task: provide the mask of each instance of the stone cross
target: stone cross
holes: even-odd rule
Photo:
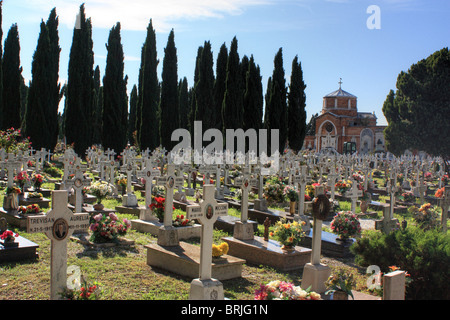
[[[167,175],[165,176],[156,177],[156,184],[165,186],[165,194],[164,223],[164,227],[171,227],[172,225],[173,201],[174,189],[179,187],[180,185],[182,186],[184,182],[184,177],[177,177],[175,174],[175,165],[169,164],[168,166]]]
[[[135,167],[131,162],[129,162],[125,164],[120,168],[124,171],[126,171],[127,177],[127,184],[126,195],[123,196],[123,205],[126,206],[133,207],[137,206],[137,199],[136,195],[133,194],[131,186],[131,175]]]
[[[327,177],[327,182],[330,187],[330,199],[334,201],[335,197],[335,190],[336,180],[339,178],[340,174],[339,167],[338,167],[335,166],[330,168],[330,171]]]
[[[352,185],[350,197],[351,201],[351,211],[354,213],[356,213],[356,205],[358,197],[362,196],[362,190],[359,190],[358,186],[358,182],[354,179],[352,179]]]
[[[448,212],[450,205],[450,186],[445,186],[443,198],[440,202],[440,204],[442,211],[441,220],[442,230],[445,234],[447,231],[447,224]]]
[[[303,164],[300,168],[300,175],[294,175],[293,180],[294,184],[298,184],[299,196],[299,200],[298,213],[299,217],[304,216],[305,200],[305,189],[307,184],[311,179],[307,177],[307,166]]]
[[[161,172],[157,169],[152,169],[151,167],[147,167],[142,170],[137,172],[137,177],[143,179],[145,182],[145,208],[146,208],[145,212],[148,212],[152,199],[152,190],[153,178],[155,177],[159,177]]]
[[[14,159],[12,157],[8,157],[8,159],[6,162],[5,167],[8,173],[7,174],[8,179],[7,180],[7,187],[12,187],[14,182],[14,171],[16,170],[20,170],[21,163],[11,159]]]
[[[82,208],[83,198],[82,191],[85,186],[89,186],[91,182],[91,180],[90,179],[86,179],[81,171],[77,170],[74,177],[71,179],[66,181],[65,184],[69,191],[72,187],[73,188],[75,192],[75,212],[80,213],[78,212],[82,212]]]
[[[311,290],[321,294],[325,292],[326,288],[324,283],[328,278],[331,273],[331,270],[329,266],[320,263],[321,250],[322,232],[322,222],[323,221],[314,216],[313,221],[313,227],[312,246],[311,259],[310,263],[307,263],[304,268],[301,286],[304,289],[311,287]],[[315,188],[316,196],[324,194],[324,186],[318,186]]]
[[[65,190],[52,191],[52,209],[44,216],[29,216],[27,219],[27,233],[45,233],[47,237],[51,240],[51,292],[50,299],[55,300],[60,299],[59,295],[67,285],[67,242],[72,234],[76,230],[83,230],[89,227],[89,213],[74,213],[67,207],[68,197],[68,192]]]
[[[190,299],[223,299],[223,287],[219,280],[212,279],[212,256],[213,230],[214,224],[219,216],[226,216],[228,213],[228,203],[218,203],[215,199],[215,187],[212,185],[203,185],[203,199],[200,205],[189,205],[186,209],[188,220],[197,219],[202,226],[199,274],[199,278],[192,281],[191,286]]]
[[[240,177],[235,179],[235,185],[236,187],[240,187],[242,192],[241,205],[241,222],[246,223],[248,219],[248,198],[249,188],[258,186],[258,181],[259,180],[250,178],[250,173],[249,171],[245,172],[246,170],[245,168],[244,170],[244,174]]]

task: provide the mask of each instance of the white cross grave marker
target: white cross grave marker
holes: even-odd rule
[[[228,213],[228,203],[217,203],[214,196],[215,192],[215,188],[214,185],[203,185],[203,199],[200,205],[189,205],[186,209],[188,219],[197,219],[202,226],[200,261],[199,278],[193,280],[191,284],[190,299],[202,299],[206,300],[223,299],[223,287],[219,280],[212,279],[212,255],[213,233],[213,226],[219,216],[226,216]]]
[[[67,207],[68,197],[68,192],[65,190],[52,191],[52,209],[44,216],[31,216],[27,218],[27,233],[45,233],[47,237],[51,240],[51,294],[50,298],[54,300],[60,299],[59,294],[67,285],[67,241],[75,230],[81,230],[89,228],[89,217],[88,213],[74,213]]]

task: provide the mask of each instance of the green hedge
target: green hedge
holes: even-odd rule
[[[450,232],[445,234],[440,231],[435,229],[429,230],[424,230],[415,226],[408,226],[407,228],[394,231],[387,235],[377,231],[367,231],[364,237],[358,239],[350,249],[355,255],[355,262],[359,265],[365,267],[371,265],[375,265],[379,266],[382,272],[389,272],[388,266],[396,266],[410,274],[412,280],[408,285],[406,291],[406,299],[420,300],[439,299],[450,300],[450,294],[449,286],[450,282]]]

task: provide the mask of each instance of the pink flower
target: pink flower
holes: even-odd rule
[[[96,219],[97,223],[99,221],[102,219],[102,214],[100,213],[98,214],[93,217],[95,221]]]

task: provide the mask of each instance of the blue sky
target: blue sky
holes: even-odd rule
[[[375,112],[380,126],[387,123],[380,109],[390,89],[394,89],[399,72],[407,70],[414,63],[445,47],[450,47],[450,1],[446,0],[204,0],[197,1],[190,0],[85,0],[86,15],[92,19],[95,62],[100,68],[102,78],[104,72],[107,52],[105,47],[110,29],[117,21],[121,21],[123,46],[125,55],[125,74],[129,76],[128,91],[137,83],[141,48],[146,36],[146,28],[151,18],[157,34],[157,48],[160,61],[159,78],[169,31],[174,28],[178,59],[178,77],[187,77],[190,87],[193,83],[194,64],[198,47],[210,40],[215,60],[220,47],[224,43],[229,47],[233,37],[237,36],[239,57],[253,55],[261,70],[264,88],[273,71],[273,59],[279,48],[283,48],[283,54],[286,82],[290,83],[291,63],[297,54],[301,62],[306,84],[307,109],[308,117],[321,111],[323,96],[337,89],[339,78],[343,79],[342,88],[358,97],[358,110],[364,112]],[[36,47],[41,18],[46,21],[52,8],[56,7],[60,22],[59,30],[61,51],[60,66],[60,82],[66,82],[68,61],[76,15],[83,1],[61,0],[3,0],[3,42],[12,23],[18,23],[21,49],[22,74],[27,80],[31,80],[31,60]],[[370,5],[376,5],[380,9],[381,29],[369,29],[366,22],[373,14],[366,11]]]

